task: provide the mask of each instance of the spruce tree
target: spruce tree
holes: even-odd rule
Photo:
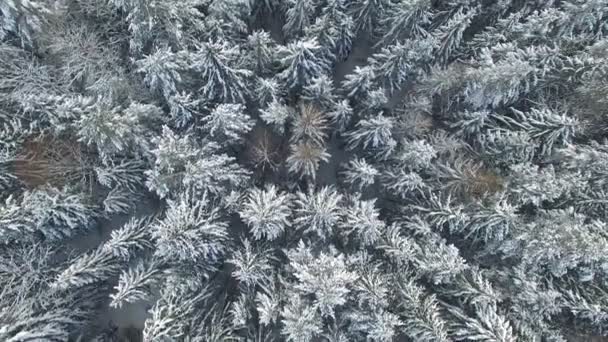
[[[0,341],[8,341],[276,341],[568,341],[604,338],[607,334],[608,152],[606,141],[608,105],[608,0],[448,1],[416,0],[119,0],[97,1],[0,0]],[[148,316],[129,314],[147,309]]]

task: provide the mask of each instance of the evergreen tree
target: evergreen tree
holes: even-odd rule
[[[237,46],[231,46],[225,42],[204,42],[199,45],[197,51],[191,56],[192,60],[190,68],[200,75],[202,85],[199,90],[204,97],[216,100],[220,102],[239,103],[243,102],[248,94],[248,89],[246,81],[251,75],[250,71],[246,69],[240,69],[238,63],[241,49]]]
[[[346,182],[354,186],[360,190],[362,190],[367,187],[374,184],[378,175],[379,175],[379,171],[371,165],[367,163],[365,159],[352,159],[349,163],[343,173]]]
[[[244,135],[252,129],[255,123],[248,115],[244,113],[244,106],[237,104],[220,104],[207,116],[202,119],[203,124],[202,130],[210,135],[214,140],[223,141],[230,143],[235,143],[241,141]]]
[[[356,66],[353,73],[345,76],[345,79],[342,83],[342,88],[346,94],[350,99],[354,99],[365,98],[367,94],[373,87],[373,82],[376,77],[374,71],[374,69],[370,66],[366,66],[362,67]]]
[[[256,240],[264,239],[273,240],[279,237],[291,224],[290,220],[291,210],[289,203],[290,196],[280,191],[274,186],[269,186],[266,190],[254,189],[250,191],[244,204],[239,214],[243,220],[250,228],[253,235]]]
[[[150,219],[144,218],[146,219],[132,219],[130,220],[120,228],[112,231],[110,239],[105,243],[102,248],[105,252],[110,253],[116,257],[126,260],[130,260],[135,254],[151,249],[152,247],[151,239],[148,231],[150,223]]]
[[[49,187],[29,191],[25,191],[19,199],[12,196],[6,198],[0,210],[0,233],[2,243],[8,243],[16,241],[25,241],[38,238],[43,238],[50,241],[59,241],[76,235],[92,227],[96,215],[95,211],[86,201],[83,195],[76,193],[70,193],[70,189],[61,189]]]
[[[287,341],[297,341],[308,342],[318,335],[322,332],[322,323],[321,318],[318,312],[304,302],[298,295],[292,296],[287,304],[280,313],[284,323],[281,333],[285,336]]]
[[[410,76],[418,74],[423,74],[426,64],[430,62],[435,44],[434,40],[429,39],[425,40],[408,40],[403,43],[397,43],[381,50],[379,53],[373,55],[370,59],[370,64],[373,68],[376,79],[380,81],[388,90],[391,93],[401,89]]]
[[[315,233],[322,239],[326,239],[332,236],[335,226],[339,223],[341,216],[340,203],[343,197],[330,187],[324,187],[316,192],[311,189],[307,193],[299,192],[297,194],[294,224],[307,233]]]
[[[180,72],[186,68],[184,57],[180,55],[172,52],[170,48],[159,48],[151,54],[141,59],[136,61],[137,72],[144,74],[144,81],[152,91],[161,93],[167,99],[172,95],[177,93],[179,85],[182,81],[181,73]]]
[[[145,233],[148,226],[146,220],[131,220],[120,229],[114,232],[109,240],[91,252],[82,255],[70,261],[70,265],[57,275],[56,279],[51,284],[52,288],[64,291],[67,290],[73,290],[91,285],[98,285],[117,275],[120,271],[136,252],[143,251],[151,246],[150,237]]]
[[[102,102],[94,105],[91,112],[87,112],[82,115],[77,123],[79,140],[89,145],[95,145],[102,156],[108,156],[114,154],[133,152],[140,155],[149,152],[151,141],[151,129],[147,125],[160,119],[162,115],[162,111],[157,107],[153,105],[149,105],[133,103],[121,113],[118,108],[111,108],[111,105]]]
[[[390,117],[386,117],[382,115],[377,116],[369,119],[363,119],[358,122],[355,130],[349,133],[348,136],[349,147],[352,149],[359,145],[365,149],[372,148],[379,148],[395,144],[394,140],[392,137],[392,133],[394,122]]]
[[[330,119],[331,123],[336,127],[339,132],[343,132],[350,123],[352,119],[353,115],[353,110],[347,100],[343,100],[343,101],[336,103],[332,111],[327,114]]]
[[[341,225],[344,230],[350,234],[354,233],[356,240],[365,246],[375,244],[380,238],[387,225],[379,218],[379,212],[375,205],[375,200],[362,200],[358,198],[353,198],[350,205],[345,210],[345,216]]]
[[[231,273],[233,277],[246,286],[251,286],[262,285],[269,281],[273,270],[269,262],[273,259],[269,249],[261,248],[252,244],[248,239],[242,239],[242,248],[237,249],[229,261],[231,263],[235,266],[235,270]]]
[[[355,0],[350,5],[350,9],[355,25],[355,32],[358,34],[362,33],[367,34],[373,34],[378,26],[381,19],[384,16],[386,11],[389,6],[390,2],[386,0]]]
[[[286,20],[283,31],[287,37],[298,37],[303,33],[305,28],[309,26],[313,18],[315,10],[315,3],[311,0],[288,0],[285,5],[287,7],[286,14]]]
[[[24,44],[31,45],[34,41],[34,35],[41,30],[46,21],[46,17],[50,12],[43,1],[12,0],[3,3],[0,7],[0,41],[4,41],[14,35]]]
[[[334,317],[336,308],[346,303],[347,296],[350,291],[348,287],[356,278],[355,274],[347,270],[344,260],[344,255],[327,255],[323,253],[316,257],[312,255],[310,249],[306,247],[301,240],[298,246],[295,250],[287,251],[287,255],[290,261],[290,265],[294,270],[293,276],[298,280],[294,286],[295,290],[299,292],[303,295],[311,295],[315,297],[313,301],[313,308],[317,309],[325,317]]]
[[[117,293],[110,295],[111,300],[110,307],[120,308],[124,303],[132,303],[148,299],[150,296],[150,287],[154,285],[157,281],[157,277],[161,274],[156,264],[145,265],[139,262],[136,267],[123,272],[120,276],[118,284],[115,288]]]
[[[247,0],[229,0],[208,2],[196,0],[198,7],[207,6],[208,14],[206,18],[208,22],[205,22],[205,28],[214,33],[214,38],[231,39],[242,39],[248,32],[248,20],[252,10],[251,2]]]
[[[508,191],[514,198],[516,202],[521,204],[528,203],[539,205],[544,201],[554,201],[577,188],[583,188],[582,180],[578,174],[567,174],[560,175],[555,172],[555,168],[551,165],[541,169],[538,165],[526,163],[512,165],[513,177],[508,187]]]
[[[323,74],[318,77],[316,77],[312,80],[310,84],[303,88],[303,99],[311,102],[324,109],[331,108],[335,105],[336,101],[336,97],[334,94],[334,87],[332,81],[327,75]]]
[[[112,254],[100,248],[90,253],[83,255],[72,262],[68,268],[64,270],[58,275],[56,280],[51,286],[58,289],[65,290],[71,289],[102,282],[118,273],[120,269],[120,264]]]
[[[274,99],[268,106],[267,108],[261,110],[260,118],[266,123],[273,126],[274,129],[280,133],[284,132],[287,121],[295,115],[294,110],[290,107],[279,102]]]
[[[272,78],[257,78],[255,86],[255,92],[254,97],[257,102],[259,106],[263,107],[273,102],[279,102],[281,97],[285,92],[281,85],[280,85],[276,79]]]
[[[247,68],[254,71],[258,75],[264,75],[271,71],[276,59],[275,43],[268,32],[264,31],[255,31],[247,37],[247,41],[244,47],[247,52],[244,63]]]
[[[322,15],[315,20],[313,24],[308,27],[306,31],[307,35],[316,37],[320,44],[327,49],[330,59],[335,62],[340,62],[346,59],[350,53],[352,49],[355,36],[354,27],[354,21],[347,11],[347,3],[343,0],[328,0],[322,11]]]
[[[167,100],[171,116],[174,120],[177,127],[186,127],[200,111],[203,106],[204,108],[204,102],[200,99],[195,99],[192,93],[182,92],[171,96]]]
[[[380,25],[383,36],[378,44],[387,45],[404,38],[414,38],[426,35],[433,16],[431,9],[431,1],[427,0],[403,0],[399,1],[388,3],[385,15],[380,18]]]
[[[213,207],[206,194],[201,197],[194,197],[184,192],[178,199],[168,201],[169,206],[164,218],[159,220],[151,226],[151,236],[155,244],[155,256],[167,262],[178,262],[183,261],[212,266],[222,258],[226,251],[227,230],[228,224],[221,219],[219,210]]]
[[[525,113],[515,110],[514,113],[518,118],[517,122],[508,120],[512,125],[516,125],[520,127],[533,138],[542,140],[541,149],[540,154],[551,154],[554,145],[567,145],[580,129],[580,124],[575,118],[568,116],[566,112],[559,112],[546,108],[537,109],[533,108],[529,113]]]
[[[556,276],[563,276],[571,269],[575,269],[583,277],[588,276],[592,277],[595,272],[604,272],[602,265],[604,264],[602,253],[605,247],[605,237],[600,232],[605,223],[598,220],[586,222],[586,216],[574,213],[571,208],[565,210],[552,210],[540,212],[537,220],[527,224],[527,231],[516,230],[510,239],[503,244],[504,252],[508,255],[518,254],[522,260],[521,265],[527,268],[531,268],[538,272],[544,269]],[[573,251],[569,248],[573,245],[578,246]]]
[[[402,146],[396,154],[396,158],[399,162],[399,163],[407,168],[415,171],[422,170],[427,170],[432,164],[433,160],[437,157],[438,153],[434,146],[430,145],[426,140],[404,140],[402,142]]]
[[[223,189],[242,185],[248,179],[248,172],[242,169],[234,162],[234,158],[224,154],[212,154],[219,149],[217,145],[207,142],[203,147],[196,144],[192,136],[188,135],[181,137],[165,126],[162,137],[157,140],[157,148],[152,151],[155,157],[154,169],[145,172],[148,177],[146,184],[150,190],[155,191],[160,197],[166,197],[173,192],[190,187],[200,190],[218,193]]]
[[[460,45],[464,31],[470,26],[472,19],[476,16],[478,12],[476,8],[471,8],[465,11],[464,7],[460,7],[456,13],[443,25],[433,32],[433,35],[439,44],[439,48],[435,53],[436,59],[443,63],[447,63],[453,53]]]
[[[274,288],[270,288],[264,291],[259,291],[256,295],[256,310],[259,315],[259,321],[261,325],[267,326],[271,324],[276,323],[279,319],[280,309],[280,303],[281,299],[280,295],[280,291]]]
[[[94,1],[0,0],[0,341],[252,341],[555,341],[600,339],[607,334],[608,150],[606,141],[608,105],[608,0],[515,1],[433,0],[122,0]],[[150,309],[145,322],[123,321],[124,313]]]
[[[145,2],[133,0],[109,0],[110,5],[125,15],[124,20],[130,33],[124,38],[128,38],[130,53],[137,56],[145,52],[152,42],[160,41],[171,46],[182,48],[193,45],[197,36],[209,30],[204,20],[204,15],[196,8],[204,3],[200,0],[189,0],[178,3],[168,3],[160,1]],[[217,20],[208,20],[215,23]]]
[[[542,72],[538,68],[521,55],[527,53],[521,50],[506,54],[503,59],[499,59],[492,55],[494,51],[488,49],[481,49],[478,67],[467,72],[467,80],[464,89],[464,93],[467,102],[476,109],[481,109],[489,106],[494,108],[500,105],[508,105],[514,103],[522,94],[530,90],[538,81],[537,75]],[[498,46],[497,49],[504,48],[504,46]]]
[[[150,341],[178,339],[186,337],[189,330],[193,328],[194,315],[197,307],[204,307],[205,302],[211,296],[211,291],[207,288],[202,288],[195,294],[184,289],[165,288],[160,291],[160,297],[149,311],[152,316],[146,319],[143,331],[143,338]],[[201,337],[193,331],[192,334],[194,338]]]
[[[407,324],[404,328],[404,332],[412,338],[422,341],[449,341],[446,321],[442,317],[440,307],[434,295],[426,296],[422,288],[410,280],[398,284],[397,291],[397,295],[399,299],[399,313],[404,317]]]
[[[314,78],[321,74],[325,73],[329,68],[329,61],[325,58],[321,52],[321,47],[316,39],[299,40],[291,43],[284,47],[280,47],[278,52],[279,56],[279,60],[284,70],[278,75],[292,92],[297,90],[311,83]]]

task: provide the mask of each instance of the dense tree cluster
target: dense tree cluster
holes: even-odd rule
[[[346,342],[351,341],[572,341],[608,333],[608,0],[0,0],[0,341],[238,341]],[[132,326],[116,318],[121,310],[140,307],[148,313]]]

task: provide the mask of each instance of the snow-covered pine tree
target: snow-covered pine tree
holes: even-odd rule
[[[114,154],[127,154],[131,153],[140,156],[149,153],[152,137],[152,127],[154,122],[158,122],[163,115],[161,110],[158,106],[136,103],[131,103],[126,109],[112,108],[112,104],[101,101],[93,104],[91,110],[81,114],[80,118],[75,124],[78,128],[77,134],[80,141],[86,144],[95,146],[98,150],[100,155],[105,158]]]
[[[368,164],[366,160],[362,158],[358,158],[350,161],[343,172],[345,182],[360,190],[362,190],[374,184],[378,175],[379,175],[379,171],[372,165]]]
[[[248,239],[244,239],[240,242],[242,246],[235,250],[229,262],[235,266],[232,276],[246,287],[254,287],[257,285],[262,285],[268,283],[271,278],[273,269],[271,265],[273,258],[271,254],[271,250],[262,246],[256,246],[254,242],[250,242]]]
[[[296,38],[303,34],[305,28],[308,27],[313,20],[315,14],[316,6],[315,1],[311,0],[287,0],[284,5],[286,8],[286,19],[283,27],[283,31],[286,36],[292,38]]]
[[[173,53],[170,48],[157,48],[154,52],[136,61],[137,72],[144,74],[144,82],[153,92],[157,92],[163,95],[165,99],[178,92],[179,86],[182,81],[181,73],[185,70],[187,66],[183,54]]]
[[[50,11],[44,1],[11,0],[3,3],[0,7],[0,41],[8,40],[12,38],[16,38],[24,45],[33,45],[35,36],[43,27],[48,18]]]
[[[333,189],[328,187],[324,187],[317,191],[310,189],[307,193],[299,192],[296,194],[297,198],[295,201],[296,207],[294,211],[295,218],[293,223],[301,229],[306,233],[313,233],[322,239],[329,239],[333,234],[334,230],[339,223],[341,218],[341,206],[342,196]]]
[[[293,268],[293,277],[297,278],[294,288],[298,296],[306,297],[310,295],[314,297],[311,309],[318,310],[322,317],[335,317],[335,310],[346,303],[350,285],[356,280],[357,276],[352,272],[348,271],[343,254],[339,254],[334,250],[327,254],[322,253],[314,257],[309,248],[301,240],[296,249],[290,250],[286,252],[290,262],[290,267]]]
[[[295,115],[294,109],[276,100],[271,101],[266,108],[260,110],[260,117],[266,124],[270,125],[279,133],[283,133],[285,129],[285,126],[288,120],[292,119]]]
[[[244,135],[250,131],[255,123],[245,112],[245,106],[238,104],[221,104],[212,110],[210,114],[201,119],[203,126],[202,124],[201,130],[209,135],[213,140],[220,141],[224,141],[230,144],[239,143],[244,137]]]
[[[174,200],[167,201],[169,206],[164,217],[150,227],[150,233],[155,245],[155,256],[168,263],[177,263],[181,262],[195,264],[200,269],[213,269],[226,252],[228,234],[227,230],[228,224],[222,218],[218,208],[213,206],[212,200],[205,193],[201,196],[194,196],[187,191]]]
[[[348,5],[355,24],[355,34],[361,34],[373,35],[383,17],[385,16],[390,4],[390,1],[384,0],[354,0]]]
[[[349,235],[354,235],[354,240],[364,246],[372,245],[379,241],[380,238],[386,228],[386,223],[379,218],[380,214],[375,205],[376,200],[362,200],[359,198],[355,197],[350,200],[349,204],[344,210],[344,218],[341,224],[341,228]]]
[[[392,132],[394,125],[394,121],[392,118],[381,115],[378,116],[367,119],[363,119],[358,122],[354,131],[348,133],[348,138],[349,148],[353,149],[358,146],[361,146],[365,149],[380,149],[386,147],[393,147],[396,143],[392,136]]]
[[[435,43],[434,39],[424,39],[420,40],[407,40],[402,43],[398,42],[383,49],[379,52],[370,57],[370,64],[374,72],[375,82],[387,88],[389,93],[393,93],[401,89],[410,77],[424,74],[424,72],[432,58],[433,51],[435,47]]]
[[[256,188],[250,191],[239,213],[244,222],[250,227],[251,232],[256,240],[264,239],[269,240],[277,239],[291,224],[290,215],[291,217],[290,199],[289,195],[281,191],[274,186],[270,186],[265,189],[260,189]]]
[[[262,76],[271,72],[276,62],[276,44],[268,32],[259,30],[252,33],[247,37],[247,40],[243,47],[247,53],[244,60],[244,64],[246,68],[254,71],[257,75]]]
[[[149,316],[131,329],[145,341],[374,341],[564,341],[605,338],[608,307],[607,269],[608,150],[606,146],[608,77],[608,0],[448,0],[183,0],[123,0],[93,1],[0,0],[0,341],[124,341],[124,311],[151,307]],[[100,326],[98,318],[110,315],[112,326]]]
[[[327,51],[328,56],[334,63],[344,61],[348,56],[352,49],[355,36],[353,19],[348,13],[347,6],[347,2],[343,0],[328,0],[322,10],[322,15],[315,20],[306,30],[306,35],[316,37],[319,42]]]
[[[378,30],[382,35],[382,37],[377,45],[388,45],[405,38],[417,38],[427,34],[433,17],[432,6],[431,1],[427,0],[402,0],[389,3],[386,10],[386,14],[381,17],[379,21],[380,27]]]
[[[151,191],[155,191],[161,197],[175,196],[179,191],[190,188],[217,194],[224,189],[241,186],[247,181],[249,173],[236,164],[234,158],[224,154],[215,154],[219,149],[218,145],[205,140],[203,146],[199,145],[191,135],[180,136],[164,125],[162,137],[157,138],[156,147],[152,152],[155,157],[154,167],[146,172],[147,177],[146,184]]]
[[[278,49],[278,54],[280,63],[283,69],[278,75],[286,85],[286,88],[293,92],[299,90],[303,87],[308,85],[312,82],[314,78],[328,71],[331,64],[322,53],[322,48],[319,44],[316,38],[298,40]]]
[[[202,84],[199,90],[206,98],[215,100],[219,102],[240,103],[244,102],[249,92],[247,84],[247,80],[251,75],[251,70],[240,68],[239,63],[241,51],[239,46],[232,46],[226,42],[214,41],[200,43],[197,50],[191,55],[192,61],[188,67],[199,75]]]
[[[85,196],[79,193],[74,193],[68,188],[61,189],[52,187],[45,187],[25,192],[18,198],[13,196],[7,197],[2,204],[0,212],[0,241],[5,244],[20,241],[34,241],[41,238],[50,241],[60,241],[83,233],[92,228],[97,214],[93,207],[87,203]]]

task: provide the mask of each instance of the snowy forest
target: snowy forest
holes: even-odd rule
[[[0,342],[171,342],[340,342],[477,341],[484,342],[601,341],[608,336],[608,0],[0,0]]]

